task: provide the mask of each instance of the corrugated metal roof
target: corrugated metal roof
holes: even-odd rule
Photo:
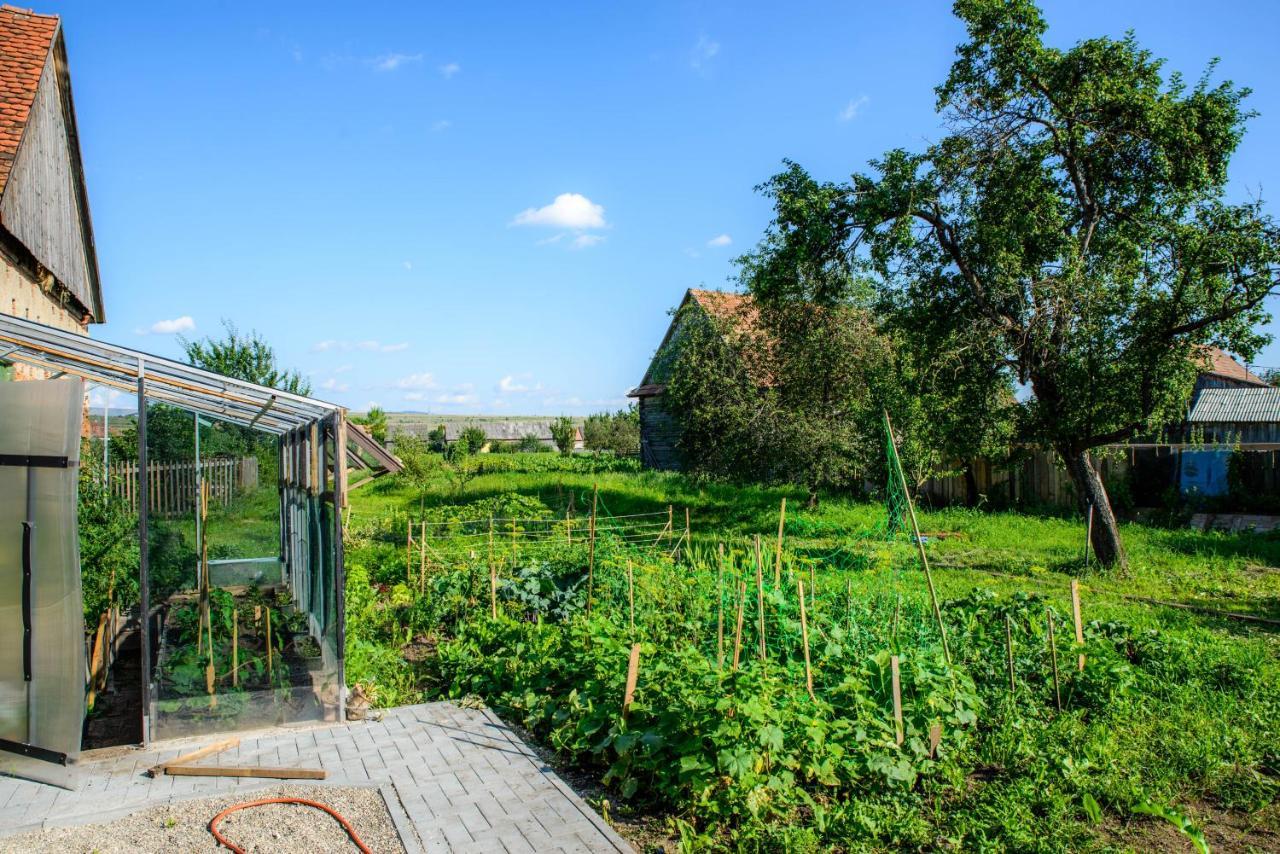
[[[1280,388],[1267,387],[1263,388],[1205,388],[1198,396],[1188,417],[1189,423],[1261,423],[1280,422]]]

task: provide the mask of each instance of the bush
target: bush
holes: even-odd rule
[[[552,422],[550,430],[556,445],[562,455],[568,455],[573,452],[575,441],[575,428],[572,420],[568,417],[561,417]]]

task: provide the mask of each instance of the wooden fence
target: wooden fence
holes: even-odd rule
[[[196,502],[196,466],[194,462],[163,463],[157,462],[147,466],[149,514],[158,516],[179,516],[194,513]],[[226,506],[238,495],[255,488],[258,483],[258,461],[256,457],[203,459],[200,464],[202,476],[209,484],[211,505]],[[138,510],[139,493],[138,484],[138,464],[134,462],[118,462],[110,465],[108,481],[110,492],[126,500],[134,511]]]
[[[1094,463],[1113,499],[1122,491],[1126,491],[1125,501],[1135,507],[1162,506],[1170,490],[1179,490],[1184,451],[1199,451],[1199,447],[1178,445],[1116,445],[1094,450]],[[1037,451],[1014,463],[996,464],[982,459],[973,463],[973,478],[979,495],[995,506],[1047,506],[1071,508],[1076,504],[1075,488],[1057,455],[1048,451]],[[1280,444],[1240,445],[1240,476],[1244,491],[1254,497],[1280,495]],[[962,470],[953,475],[928,479],[919,489],[922,498],[934,506],[961,505],[968,503],[968,485]]]

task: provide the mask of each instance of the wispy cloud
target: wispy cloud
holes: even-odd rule
[[[543,387],[541,383],[533,382],[531,373],[506,375],[499,380],[496,389],[500,394],[515,394],[541,391]]]
[[[692,68],[697,71],[703,71],[713,59],[719,54],[721,48],[720,43],[702,34],[691,51],[689,61]]]
[[[143,335],[152,334],[176,334],[195,330],[195,323],[191,315],[183,315],[175,318],[158,320],[149,327],[136,330],[137,334]]]
[[[452,121],[445,119],[434,121],[431,127],[432,131],[438,133],[448,130],[452,125]]]
[[[602,235],[590,234],[579,234],[573,240],[570,245],[572,249],[585,249],[603,242],[606,238]]]
[[[407,271],[411,271],[413,268],[412,262],[408,260],[404,260],[406,261],[402,261],[402,267]]]
[[[461,71],[461,65],[455,62],[449,62],[439,67],[440,74],[446,79],[450,79]]]
[[[418,372],[401,378],[394,383],[396,387],[402,389],[434,389],[438,386],[433,374],[429,372]]]
[[[408,342],[386,343],[373,339],[358,341],[328,339],[317,342],[312,345],[312,352],[342,352],[359,351],[389,353],[407,350],[410,346]]]
[[[391,72],[407,64],[422,62],[423,54],[388,53],[375,58],[370,61],[375,70],[381,72]]]
[[[350,389],[350,385],[335,378],[329,378],[320,384],[320,388],[327,391],[345,392]]]
[[[846,105],[837,115],[837,119],[841,122],[849,122],[855,119],[861,111],[870,101],[869,96],[863,94],[849,101]]]
[[[709,247],[715,248],[726,247],[732,244],[732,238],[727,234],[722,234],[719,235],[708,240],[706,244]]]

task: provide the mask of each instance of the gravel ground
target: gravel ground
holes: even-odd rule
[[[28,854],[132,854],[139,852],[226,852],[208,830],[209,821],[226,806],[269,797],[300,797],[324,803],[346,817],[369,849],[377,854],[405,852],[379,791],[371,788],[284,785],[155,807],[102,824],[51,829],[0,840],[0,851]],[[223,837],[250,852],[278,852],[282,854],[309,854],[356,851],[342,827],[325,812],[301,805],[273,804],[235,812],[218,823]]]

